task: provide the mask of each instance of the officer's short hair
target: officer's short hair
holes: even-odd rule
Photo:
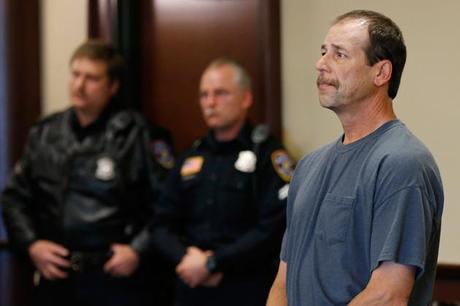
[[[107,73],[110,81],[121,81],[124,71],[125,67],[125,63],[123,58],[115,48],[109,44],[100,40],[88,40],[79,46],[74,52],[70,60],[71,64],[76,58],[87,58],[92,60],[105,62],[107,65]]]
[[[219,57],[210,62],[206,68],[205,71],[222,67],[223,66],[228,65],[232,67],[235,73],[235,81],[238,86],[243,90],[252,90],[252,83],[251,78],[248,72],[242,64],[236,60],[232,58],[228,57]]]

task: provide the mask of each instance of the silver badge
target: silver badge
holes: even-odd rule
[[[101,157],[97,162],[97,166],[95,175],[98,179],[108,181],[108,180],[112,180],[115,176],[114,163],[112,159],[108,157]]]
[[[17,162],[14,167],[14,171],[13,169],[15,175],[20,175],[22,173],[23,169],[22,163],[21,162]]]
[[[279,200],[283,200],[287,198],[288,197],[289,185],[290,184],[286,184],[278,190],[278,196]]]
[[[235,163],[235,168],[241,172],[250,173],[254,172],[255,170],[257,159],[256,155],[251,151],[240,151],[239,154],[237,161]]]

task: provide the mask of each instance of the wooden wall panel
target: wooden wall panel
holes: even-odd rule
[[[255,104],[250,115],[253,122],[268,122],[275,134],[280,135],[280,121],[279,40],[279,5],[277,1],[259,0],[232,1],[172,0],[143,0],[142,17],[142,60],[143,66],[142,89],[143,95],[142,100],[143,110],[154,121],[172,130],[176,146],[180,150],[189,145],[206,131],[199,109],[197,92],[201,74],[206,65],[213,59],[219,56],[229,56],[238,60],[247,67],[253,79],[253,85]]]
[[[242,62],[248,69],[253,78],[255,103],[250,115],[254,123],[264,122],[270,125],[274,134],[279,137],[281,132],[280,47],[280,23],[279,1],[275,0],[148,0],[132,1],[110,0],[89,0],[89,36],[102,38],[118,47],[128,60],[129,66],[128,77],[123,95],[126,104],[142,110],[152,121],[164,126],[172,131],[177,151],[182,150],[205,132],[206,128],[202,120],[198,104],[197,94],[199,79],[203,69],[213,59],[219,56],[230,56]]]
[[[40,9],[39,0],[0,0],[4,16],[3,25],[5,49],[4,53],[5,73],[6,119],[7,137],[6,142],[7,152],[10,170],[12,165],[20,157],[30,127],[39,117],[41,112],[40,95]],[[31,297],[31,275],[30,270],[31,266],[29,262],[15,260],[10,256],[10,252],[7,248],[6,242],[0,242],[0,266],[4,267],[2,271],[2,281],[5,281],[5,286],[0,286],[1,306],[20,305],[25,306],[29,305]]]
[[[118,0],[88,0],[88,38],[96,38],[101,39],[107,42],[116,43],[117,38],[118,18]]]
[[[6,55],[6,64],[8,116],[9,145],[9,160],[13,162],[18,159],[22,151],[29,128],[39,117],[41,108],[40,99],[40,37],[39,4],[39,0],[4,0],[5,5],[6,27],[6,42],[7,46]]]

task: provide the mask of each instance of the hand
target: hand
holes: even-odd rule
[[[116,277],[127,277],[133,274],[138,267],[139,263],[139,257],[137,253],[130,246],[126,244],[113,244],[111,248],[113,254],[111,258],[105,263],[104,267],[104,271],[109,274]]]
[[[216,287],[219,285],[223,278],[223,274],[222,272],[218,272],[210,275],[207,279],[203,281],[201,285],[205,287]]]
[[[187,284],[189,287],[194,288],[200,285],[204,280],[208,278],[209,273],[206,267],[207,256],[208,257],[207,253],[196,247],[193,246],[188,248],[186,253],[176,268],[176,272],[183,282]]]
[[[70,268],[70,261],[64,258],[69,255],[69,251],[63,246],[48,240],[38,240],[31,244],[28,250],[29,255],[33,262],[35,266],[38,270],[42,276],[49,280],[61,279],[67,278],[67,273],[60,268]]]

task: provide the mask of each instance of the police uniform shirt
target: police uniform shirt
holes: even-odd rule
[[[218,270],[235,273],[247,273],[254,270],[267,271],[267,264],[271,264],[277,259],[282,235],[285,227],[285,210],[288,186],[293,166],[292,162],[279,142],[272,137],[268,137],[255,152],[251,138],[252,126],[247,123],[242,129],[237,138],[229,142],[218,142],[211,132],[189,149],[177,163],[166,183],[165,192],[159,202],[154,237],[155,243],[162,253],[175,264],[179,263],[188,246],[196,246],[204,250],[213,250]]]

